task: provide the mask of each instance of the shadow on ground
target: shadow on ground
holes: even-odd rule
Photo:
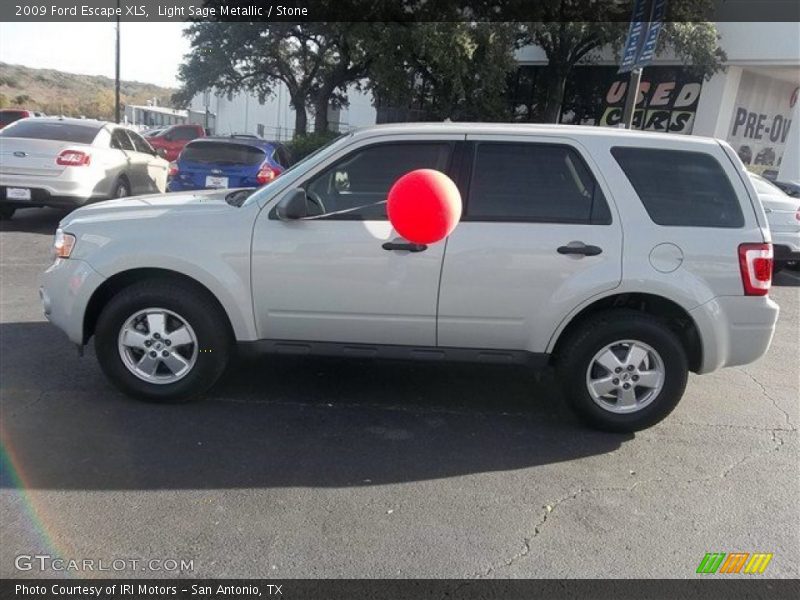
[[[550,464],[613,451],[632,436],[602,434],[584,429],[576,423],[550,381],[538,382],[527,372],[518,368],[266,357],[237,364],[204,401],[183,405],[144,404],[122,396],[107,384],[90,352],[80,360],[63,335],[47,323],[16,323],[0,325],[0,351],[2,355],[2,440],[9,462],[0,479],[2,487],[13,487],[21,480],[27,488],[76,490],[257,488],[296,486],[348,487],[424,480]]]
[[[18,209],[12,219],[6,220],[0,220],[0,232],[20,232],[40,234],[53,235],[58,226],[58,223],[71,211],[67,209],[41,208],[27,208],[23,209]]]

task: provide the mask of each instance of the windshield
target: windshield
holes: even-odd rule
[[[784,195],[784,192],[779,188],[764,178],[756,175],[751,175],[751,179],[758,194],[769,195]]]
[[[245,203],[257,202],[262,199],[266,199],[276,187],[281,187],[286,180],[287,175],[297,175],[323,160],[343,145],[352,137],[352,133],[347,133],[340,136],[305,157],[284,171],[281,176],[258,189],[248,197]]]

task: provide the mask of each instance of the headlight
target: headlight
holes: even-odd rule
[[[56,258],[62,258],[64,259],[69,258],[76,242],[76,237],[71,234],[63,232],[60,228],[56,230],[54,241],[53,251]]]

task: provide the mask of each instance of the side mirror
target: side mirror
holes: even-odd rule
[[[301,188],[297,188],[287,193],[279,202],[276,208],[276,216],[283,221],[297,220],[308,216],[307,200],[305,190]]]
[[[154,150],[154,156],[158,156],[162,158],[166,158],[167,154],[166,150],[163,148],[159,148]]]

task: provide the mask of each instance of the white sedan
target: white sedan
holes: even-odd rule
[[[768,180],[758,174],[749,174],[765,212],[771,233],[775,259],[774,263],[776,271],[786,266],[796,270],[800,264],[800,200],[788,195]]]
[[[73,208],[95,201],[149,193],[165,193],[169,165],[143,137],[134,131],[116,124],[102,121],[64,118],[28,118],[14,122],[0,131],[0,217],[9,219],[17,208],[26,207],[49,206]]]

